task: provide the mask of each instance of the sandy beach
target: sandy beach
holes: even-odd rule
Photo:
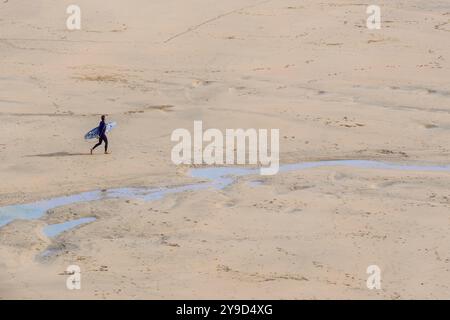
[[[98,191],[92,201],[72,201],[53,207],[32,219],[20,217],[0,226],[0,299],[450,299],[450,4],[444,0],[380,1],[382,24],[380,31],[366,28],[367,4],[358,1],[230,0],[169,0],[97,1],[77,0],[82,16],[81,30],[66,29],[68,1],[36,0],[9,0],[0,2],[0,220],[41,201]],[[253,174],[237,176],[223,188],[181,189],[188,185],[204,185],[209,179],[192,176],[192,171],[207,165],[175,165],[171,160],[171,133],[178,128],[192,129],[195,120],[201,120],[206,128],[275,128],[280,130],[280,165],[337,160],[364,160],[415,166],[412,170],[332,164],[264,176]],[[83,135],[97,125],[102,114],[119,125],[108,134],[110,155],[103,155],[101,146],[92,156],[88,153],[96,140],[85,141]],[[96,218],[52,237],[45,233],[46,227],[82,218]],[[135,190],[177,190],[152,199],[136,196],[113,196],[124,188]],[[81,270],[81,290],[67,290],[67,266],[78,265]],[[381,267],[381,290],[370,290],[366,284],[370,264]]]

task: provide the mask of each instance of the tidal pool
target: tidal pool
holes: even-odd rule
[[[0,227],[18,219],[40,219],[48,210],[71,204],[107,199],[119,198],[134,199],[140,199],[148,201],[160,199],[169,194],[173,194],[190,191],[199,191],[210,188],[223,189],[236,181],[238,177],[258,175],[260,170],[256,168],[224,167],[208,167],[189,170],[191,177],[204,180],[199,182],[176,187],[150,188],[116,188],[104,190],[98,190],[86,192],[65,196],[56,197],[25,204],[12,205],[0,207]],[[450,172],[450,165],[437,165],[415,164],[392,163],[380,161],[362,160],[328,160],[326,161],[302,162],[280,166],[280,173],[324,167],[344,166],[353,168],[395,170],[406,171],[415,171]],[[50,233],[55,232],[51,230],[59,228],[65,228],[66,225],[58,227],[47,226]],[[258,185],[258,182],[250,184],[254,187]],[[67,224],[70,230],[70,221]]]

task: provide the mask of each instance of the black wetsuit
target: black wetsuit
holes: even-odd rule
[[[108,144],[108,140],[106,136],[106,124],[104,121],[100,121],[98,129],[99,129],[99,142],[91,149],[93,150],[102,144],[103,140],[105,143],[105,152],[107,152]]]

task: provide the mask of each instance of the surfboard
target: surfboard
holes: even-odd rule
[[[99,130],[98,132],[99,127],[96,127],[85,134],[84,138],[87,140],[94,139],[99,137]],[[110,122],[106,124],[106,133],[107,133],[113,129],[117,124],[116,122]]]

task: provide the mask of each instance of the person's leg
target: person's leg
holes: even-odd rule
[[[105,154],[108,153],[108,140],[106,136],[106,135],[102,137],[102,138],[105,143]]]
[[[95,149],[102,144],[103,139],[102,139],[100,136],[99,141],[91,150],[91,155],[94,149]]]

